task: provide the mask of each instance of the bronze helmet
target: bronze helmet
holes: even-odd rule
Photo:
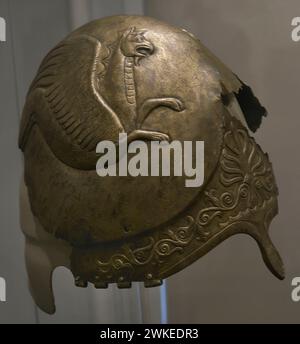
[[[32,213],[43,229],[55,238],[62,239],[70,248],[68,259],[77,286],[86,286],[89,281],[99,288],[106,288],[109,283],[117,283],[120,288],[130,287],[132,281],[143,281],[146,287],[160,285],[162,280],[189,265],[227,238],[238,233],[247,233],[257,241],[266,265],[279,279],[284,277],[283,263],[269,237],[268,228],[272,219],[277,213],[277,189],[271,164],[267,156],[249,134],[248,129],[256,132],[266,111],[248,87],[190,33],[152,18],[140,16],[114,16],[91,22],[74,31],[48,53],[42,62],[28,92],[21,123],[19,145],[23,152],[25,169],[24,177]],[[184,176],[108,176],[100,179],[95,168],[99,156],[96,152],[96,145],[103,140],[117,141],[120,133],[127,133],[129,142],[143,139],[149,146],[152,140],[204,141],[204,183],[198,188],[186,188]]]

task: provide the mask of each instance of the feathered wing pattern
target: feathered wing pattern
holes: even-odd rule
[[[39,90],[43,90],[44,101],[47,103],[50,114],[57,122],[63,133],[67,135],[71,142],[81,148],[81,150],[89,152],[93,151],[100,140],[107,139],[123,129],[122,125],[118,117],[101,96],[98,92],[98,77],[104,72],[105,66],[101,61],[105,59],[109,53],[108,49],[104,46],[96,39],[90,36],[82,35],[64,41],[53,49],[45,58],[42,63],[35,78],[32,83],[27,99],[28,106],[24,110],[20,133],[19,144],[23,150],[33,123],[39,123],[38,113],[33,116],[36,110],[34,107],[34,100],[30,106],[30,97]],[[112,127],[116,132],[112,132]]]

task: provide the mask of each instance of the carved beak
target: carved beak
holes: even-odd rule
[[[139,63],[140,59],[151,55],[152,54],[154,50],[154,46],[149,42],[141,44],[136,48],[135,53],[135,65],[139,65]]]

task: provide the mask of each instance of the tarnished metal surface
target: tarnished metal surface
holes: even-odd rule
[[[256,129],[264,112],[249,88],[244,84],[190,33],[151,18],[134,16],[119,16],[94,21],[75,31],[50,51],[43,61],[29,91],[22,118],[19,143],[25,157],[25,181],[28,188],[32,211],[46,231],[68,242],[73,248],[71,256],[71,268],[78,286],[84,286],[90,281],[97,287],[106,287],[108,283],[116,282],[121,287],[129,287],[132,281],[144,281],[146,286],[158,285],[162,279],[184,268],[231,235],[242,232],[250,234],[259,243],[265,262],[275,275],[282,279],[284,274],[282,262],[268,235],[268,225],[277,212],[277,190],[271,166],[267,157],[249,135],[243,124],[241,108],[251,129]],[[99,141],[106,140],[117,142],[119,133],[127,133],[129,141],[144,140],[149,145],[152,140],[205,141],[205,183],[199,188],[185,188],[185,177],[99,177],[95,172],[97,157],[96,146]],[[257,119],[253,120],[248,102],[257,106]]]

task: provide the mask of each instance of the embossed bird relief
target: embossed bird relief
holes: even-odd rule
[[[147,98],[139,107],[137,101],[139,92],[144,86],[137,84],[135,77],[136,68],[141,68],[141,60],[150,59],[155,50],[155,45],[144,36],[148,31],[132,27],[120,34],[116,41],[109,45],[104,44],[94,37],[83,34],[67,39],[53,49],[44,59],[32,84],[29,92],[21,126],[20,141],[20,146],[24,148],[33,125],[37,124],[42,131],[48,143],[58,157],[72,167],[84,169],[94,169],[96,162],[95,148],[98,143],[103,140],[110,140],[117,143],[120,133],[127,133],[128,144],[134,140],[169,140],[169,133],[142,129],[143,123],[153,110],[159,107],[167,107],[177,112],[184,111],[184,104],[178,99],[173,97]]]

